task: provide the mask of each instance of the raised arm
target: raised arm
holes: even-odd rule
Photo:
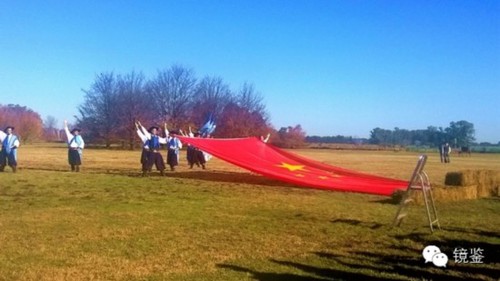
[[[3,142],[4,138],[5,140],[6,134],[6,133],[1,130],[0,131],[0,142]]]
[[[185,137],[189,136],[181,129],[179,129],[180,136],[181,135]]]
[[[136,132],[139,137],[144,144],[148,139],[143,133],[140,125],[136,121],[135,126],[136,128]]]
[[[151,135],[143,125],[139,122],[138,123],[138,124],[142,132],[142,133],[146,138],[146,140],[149,140],[151,137]]]
[[[167,127],[167,123],[165,121],[164,126],[166,136],[167,140],[169,137],[169,132]]]
[[[266,137],[261,140],[265,143],[267,143],[270,137],[270,133],[268,133]]]
[[[67,120],[64,120],[64,127],[65,133],[67,137],[67,142],[69,143],[73,137],[73,136],[70,132],[68,126]]]

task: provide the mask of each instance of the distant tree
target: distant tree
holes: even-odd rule
[[[258,136],[265,135],[270,132],[270,127],[267,123],[265,118],[259,112],[252,112],[247,109],[240,106],[232,101],[225,107],[217,123],[216,135],[220,137],[225,137],[229,138],[234,137],[239,137]]]
[[[197,83],[195,92],[193,105],[191,109],[191,119],[194,123],[195,126],[199,126],[205,122],[210,116],[217,120],[222,118],[221,117],[225,107],[234,100],[234,99],[228,85],[219,77],[211,77],[207,76]]]
[[[451,143],[458,147],[466,146],[470,146],[475,140],[475,130],[473,124],[464,120],[456,122],[450,122],[450,126],[447,128],[445,130],[448,136],[451,141]]]
[[[104,142],[107,148],[109,148],[112,142],[116,138],[118,130],[118,114],[117,110],[119,102],[123,102],[118,99],[117,92],[117,83],[115,75],[111,72],[109,73],[102,73],[96,76],[95,80],[88,90],[82,90],[85,94],[84,103],[79,106],[79,112],[81,116],[77,117],[77,123],[85,132],[86,137],[91,141]]]
[[[351,136],[344,136],[340,135],[334,136],[319,136],[313,135],[315,136],[306,136],[305,141],[309,143],[342,143],[349,144],[354,143],[357,141]],[[362,139],[361,142],[363,141]]]
[[[43,123],[44,136],[45,140],[50,141],[56,141],[60,140],[59,133],[59,128],[57,128],[57,120],[54,116],[48,115],[45,119]]]
[[[393,142],[393,135],[392,131],[384,129],[377,127],[370,132],[370,137],[369,142],[373,144],[386,145],[392,144]]]
[[[268,115],[266,111],[265,105],[263,102],[263,98],[260,93],[256,92],[255,88],[252,84],[244,83],[240,90],[236,99],[237,102],[240,107],[244,108],[250,112],[257,113],[263,117],[266,121],[268,119]]]
[[[155,112],[158,114],[156,119],[159,123],[168,122],[169,126],[176,128],[183,126],[189,116],[189,112],[192,106],[192,101],[195,89],[196,81],[193,70],[178,65],[174,65],[168,69],[158,72],[157,77],[148,83],[147,89],[151,96]]]
[[[425,131],[425,136],[426,142],[425,140],[424,144],[432,146],[438,147],[443,143],[447,141],[447,137],[445,132],[443,128],[442,127],[428,126],[426,130]]]
[[[116,105],[117,125],[117,132],[123,142],[126,140],[130,149],[134,149],[135,144],[137,140],[134,123],[137,121],[146,122],[151,122],[154,117],[152,114],[152,107],[151,98],[145,90],[145,79],[142,73],[132,72],[123,76],[117,75],[116,94],[117,101]]]
[[[399,129],[397,126],[392,133],[392,138],[390,143],[394,145],[408,145],[412,144],[412,136],[414,131],[410,132],[409,130],[405,129]]]
[[[277,133],[277,137],[273,138],[272,143],[280,147],[287,148],[299,148],[305,146],[305,138],[306,134],[302,129],[301,125],[297,125],[293,127],[292,126],[284,127],[280,128]]]
[[[10,104],[6,106],[0,105],[0,129],[4,130],[6,126],[11,126],[15,127],[15,132],[20,138],[23,143],[30,142],[35,140],[39,140],[43,135],[43,123],[41,118],[39,114],[28,108],[24,106]]]

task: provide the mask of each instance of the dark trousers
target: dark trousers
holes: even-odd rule
[[[143,148],[142,150],[140,162],[143,166],[148,161],[148,157],[149,151]]]
[[[143,172],[148,172],[152,170],[153,165],[155,165],[157,170],[161,171],[165,171],[165,166],[163,158],[160,152],[158,151],[148,151],[147,154],[147,161],[144,162],[142,166]]]
[[[450,163],[450,160],[449,153],[444,153],[443,158],[444,162],[446,163]]]
[[[79,149],[70,148],[69,150],[68,148],[68,161],[71,167],[71,170],[79,172],[80,170],[80,166],[82,162],[81,155],[81,151],[77,150]]]
[[[5,149],[4,148],[1,152],[0,150],[0,171],[3,171],[6,165],[8,165],[14,170],[16,169],[17,165],[17,161],[15,151],[16,153],[15,149],[12,149],[10,153],[7,153]]]
[[[187,155],[188,163],[191,169],[195,164],[198,168],[200,165],[204,168],[206,167],[204,165],[206,162],[204,155],[202,151],[192,146],[189,146],[187,150]]]
[[[178,157],[177,150],[173,149],[168,149],[167,158],[167,162],[171,169],[173,171],[178,164]]]

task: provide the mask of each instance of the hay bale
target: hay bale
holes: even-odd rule
[[[467,200],[483,198],[496,196],[500,196],[500,171],[488,170],[463,170],[465,171],[453,172],[447,172],[445,179],[445,186],[432,185],[433,197],[436,202],[455,201]],[[422,192],[418,191],[412,191],[410,198],[417,204],[424,204],[424,200]],[[403,196],[400,194],[393,194],[393,200],[398,200]]]
[[[488,170],[463,170],[465,171],[454,172],[450,172],[446,174],[445,181],[445,185],[449,186],[458,187],[473,186],[477,186],[477,198],[490,197],[499,195],[500,179],[500,171]]]
[[[477,186],[464,186],[466,187],[458,186],[447,187],[443,186],[433,186],[432,191],[433,197],[435,202],[450,202],[466,200],[474,199],[478,199],[478,190]],[[416,192],[412,192],[410,198],[412,198],[414,203],[419,205],[423,205],[424,203],[423,193],[418,191]]]
[[[462,173],[460,172],[449,172],[446,174],[445,181],[445,185],[452,186],[464,186],[463,181]]]

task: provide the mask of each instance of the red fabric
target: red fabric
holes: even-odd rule
[[[217,139],[178,137],[184,142],[191,144],[212,155],[230,163],[262,175],[301,186],[323,189],[351,192],[356,192],[389,196],[396,190],[405,190],[408,185],[407,181],[398,180],[371,175],[349,170],[329,165],[316,161],[288,152],[266,143],[257,138]]]

